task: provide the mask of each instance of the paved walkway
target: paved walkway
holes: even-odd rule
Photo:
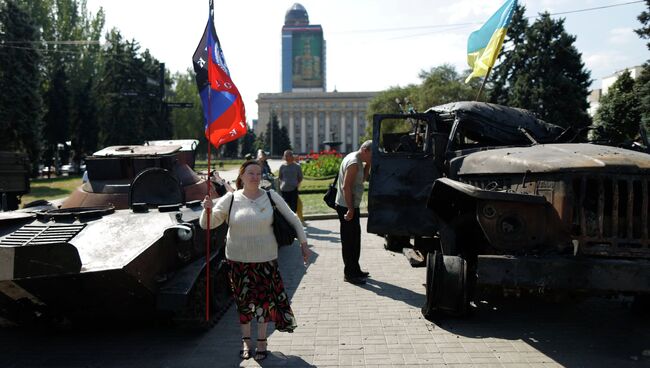
[[[482,368],[549,367],[650,367],[650,321],[633,316],[628,307],[619,301],[591,299],[578,304],[551,304],[518,299],[480,302],[472,318],[446,320],[436,325],[422,318],[420,308],[424,300],[425,268],[411,268],[402,255],[385,251],[381,238],[363,232],[361,265],[373,275],[365,286],[357,286],[343,282],[338,227],[338,220],[310,221],[307,230],[314,253],[313,262],[306,270],[302,264],[298,247],[282,247],[280,254],[280,267],[300,327],[292,334],[274,332],[269,335],[269,348],[272,353],[264,362],[242,361],[236,356],[240,346],[240,334],[234,306],[230,308],[217,325],[207,333],[195,334],[168,328],[127,328],[120,326],[106,330],[41,331],[0,329],[0,367],[94,367],[170,368],[245,367],[478,367]]]
[[[425,268],[411,268],[403,255],[384,251],[382,238],[363,233],[361,266],[372,274],[366,285],[357,286],[344,282],[337,220],[308,222],[308,234],[314,252],[313,263],[305,270],[301,263],[298,247],[283,247],[280,256],[281,268],[299,326],[293,334],[274,332],[269,336],[269,349],[273,352],[261,366],[320,367],[539,367],[573,366],[595,367],[650,366],[650,358],[643,358],[643,349],[650,349],[650,323],[638,325],[628,311],[618,303],[599,300],[576,306],[545,306],[536,302],[508,302],[486,305],[479,309],[475,317],[465,320],[451,320],[438,326],[424,319],[419,311],[424,299]],[[236,365],[239,359],[230,359],[239,347],[235,308],[231,308],[215,329],[214,339],[208,343],[219,347],[220,356]],[[241,362],[241,366],[254,367],[260,365],[252,360]],[[592,323],[600,324],[601,331],[592,332]]]

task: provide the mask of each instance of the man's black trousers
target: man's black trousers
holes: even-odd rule
[[[359,264],[361,240],[361,232],[359,212],[359,208],[355,208],[353,217],[350,221],[346,221],[344,217],[347,211],[346,207],[337,206],[336,207],[340,224],[340,229],[342,249],[342,256],[344,264],[344,276],[349,278],[354,277],[359,277],[362,271]]]
[[[298,189],[296,189],[292,191],[281,191],[281,194],[283,198],[288,205],[295,214],[297,212],[298,194]]]

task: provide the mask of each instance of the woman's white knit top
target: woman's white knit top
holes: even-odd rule
[[[229,228],[226,243],[226,258],[234,261],[250,263],[266,262],[277,259],[278,254],[277,250],[278,246],[273,231],[273,210],[267,194],[265,192],[256,199],[248,199],[241,189],[236,191],[227,193],[222,197],[218,199],[211,216],[210,227],[215,228],[228,219],[228,213],[231,202],[234,198],[229,219]],[[306,235],[298,217],[288,206],[280,195],[271,189],[270,193],[277,208],[280,212],[296,230],[299,242],[306,242]],[[207,228],[207,213],[204,209],[200,218],[200,227]]]

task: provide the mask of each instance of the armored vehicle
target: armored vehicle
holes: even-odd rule
[[[29,175],[30,173],[30,164],[27,155],[23,153],[13,152],[4,152],[0,151],[0,211],[17,210],[20,203],[20,197],[25,194],[29,193],[30,189]]]
[[[79,186],[58,208],[45,205],[0,214],[0,317],[15,323],[28,323],[46,316],[67,320],[84,320],[101,321],[170,318],[186,326],[206,327],[214,323],[230,302],[222,265],[225,227],[211,231],[210,262],[206,263],[206,234],[197,224],[202,209],[201,201],[210,186],[191,169],[181,145],[132,145],[108,147],[86,158],[88,181]],[[210,303],[210,319],[206,318],[206,302]]]
[[[426,255],[427,277],[426,283],[427,297],[423,312],[428,318],[438,313],[460,315],[465,313],[477,290],[495,289],[518,295],[525,293],[550,294],[633,294],[639,304],[647,304],[650,293],[650,260],[648,182],[650,178],[650,155],[625,149],[582,143],[571,143],[576,137],[575,133],[544,122],[525,110],[478,102],[459,102],[432,108],[421,114],[374,116],[372,173],[370,182],[368,231],[387,236],[387,247],[398,248],[413,239],[415,247]]]

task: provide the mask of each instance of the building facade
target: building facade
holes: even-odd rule
[[[368,124],[366,115],[370,101],[378,93],[374,92],[326,92],[326,61],[325,44],[322,27],[318,25],[310,25],[307,12],[301,4],[295,3],[287,10],[282,31],[282,70],[281,93],[262,93],[258,95],[258,118],[254,128],[256,135],[265,134],[273,112],[278,118],[280,127],[286,127],[294,151],[300,153],[318,152],[332,147],[329,143],[340,142],[337,151],[348,152],[358,149],[361,137],[365,135]]]
[[[366,116],[369,102],[378,93],[374,92],[297,92],[293,93],[263,93],[258,95],[258,121],[256,134],[264,133],[273,112],[277,115],[280,127],[286,127],[294,151],[301,153],[319,152],[325,149],[329,149],[329,145],[323,142],[340,142],[339,151],[348,153],[359,148],[361,137],[365,135],[369,123]]]
[[[626,71],[629,71],[632,78],[635,79],[639,76],[643,69],[643,66],[635,66],[617,71],[614,73],[601,79],[601,88],[591,90],[588,99],[590,106],[588,110],[589,115],[593,117],[596,113],[600,105],[600,100],[603,96],[607,94],[608,90],[617,79],[622,74]]]

